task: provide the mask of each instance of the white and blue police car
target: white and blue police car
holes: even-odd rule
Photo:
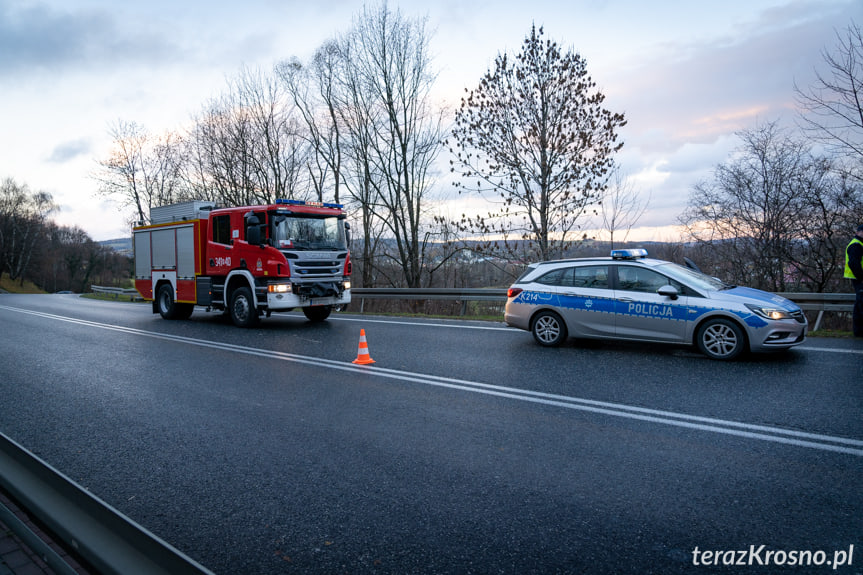
[[[625,340],[694,345],[710,358],[724,360],[736,359],[744,351],[761,352],[787,349],[805,341],[808,325],[805,315],[797,305],[783,297],[756,289],[730,285],[693,269],[670,262],[648,258],[646,250],[613,250],[610,257],[586,258],[550,261],[531,264],[509,289],[504,319],[508,325],[531,332],[538,343],[544,346],[559,346],[569,337]]]

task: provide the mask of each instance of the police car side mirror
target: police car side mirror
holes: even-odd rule
[[[670,285],[661,286],[657,291],[658,294],[665,297],[669,297],[670,299],[675,300],[678,298],[679,294],[678,290],[674,287]]]

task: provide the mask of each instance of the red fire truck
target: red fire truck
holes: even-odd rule
[[[152,301],[154,311],[166,319],[186,319],[196,306],[225,311],[236,325],[246,327],[256,324],[261,315],[301,308],[310,321],[324,321],[335,307],[350,303],[351,262],[348,249],[349,229],[342,205],[278,199],[275,204],[239,207],[219,208],[212,202],[196,201],[152,208],[150,224],[133,227],[135,262],[135,288],[145,300]]]

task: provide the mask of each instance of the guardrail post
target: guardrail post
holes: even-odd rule
[[[817,317],[813,328],[812,331],[816,331],[819,329],[824,313],[825,309],[824,311],[823,309],[818,311]]]

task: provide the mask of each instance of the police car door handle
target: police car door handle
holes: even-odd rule
[[[618,301],[625,302],[633,302],[634,300],[633,298],[627,297],[622,297],[618,298]]]

